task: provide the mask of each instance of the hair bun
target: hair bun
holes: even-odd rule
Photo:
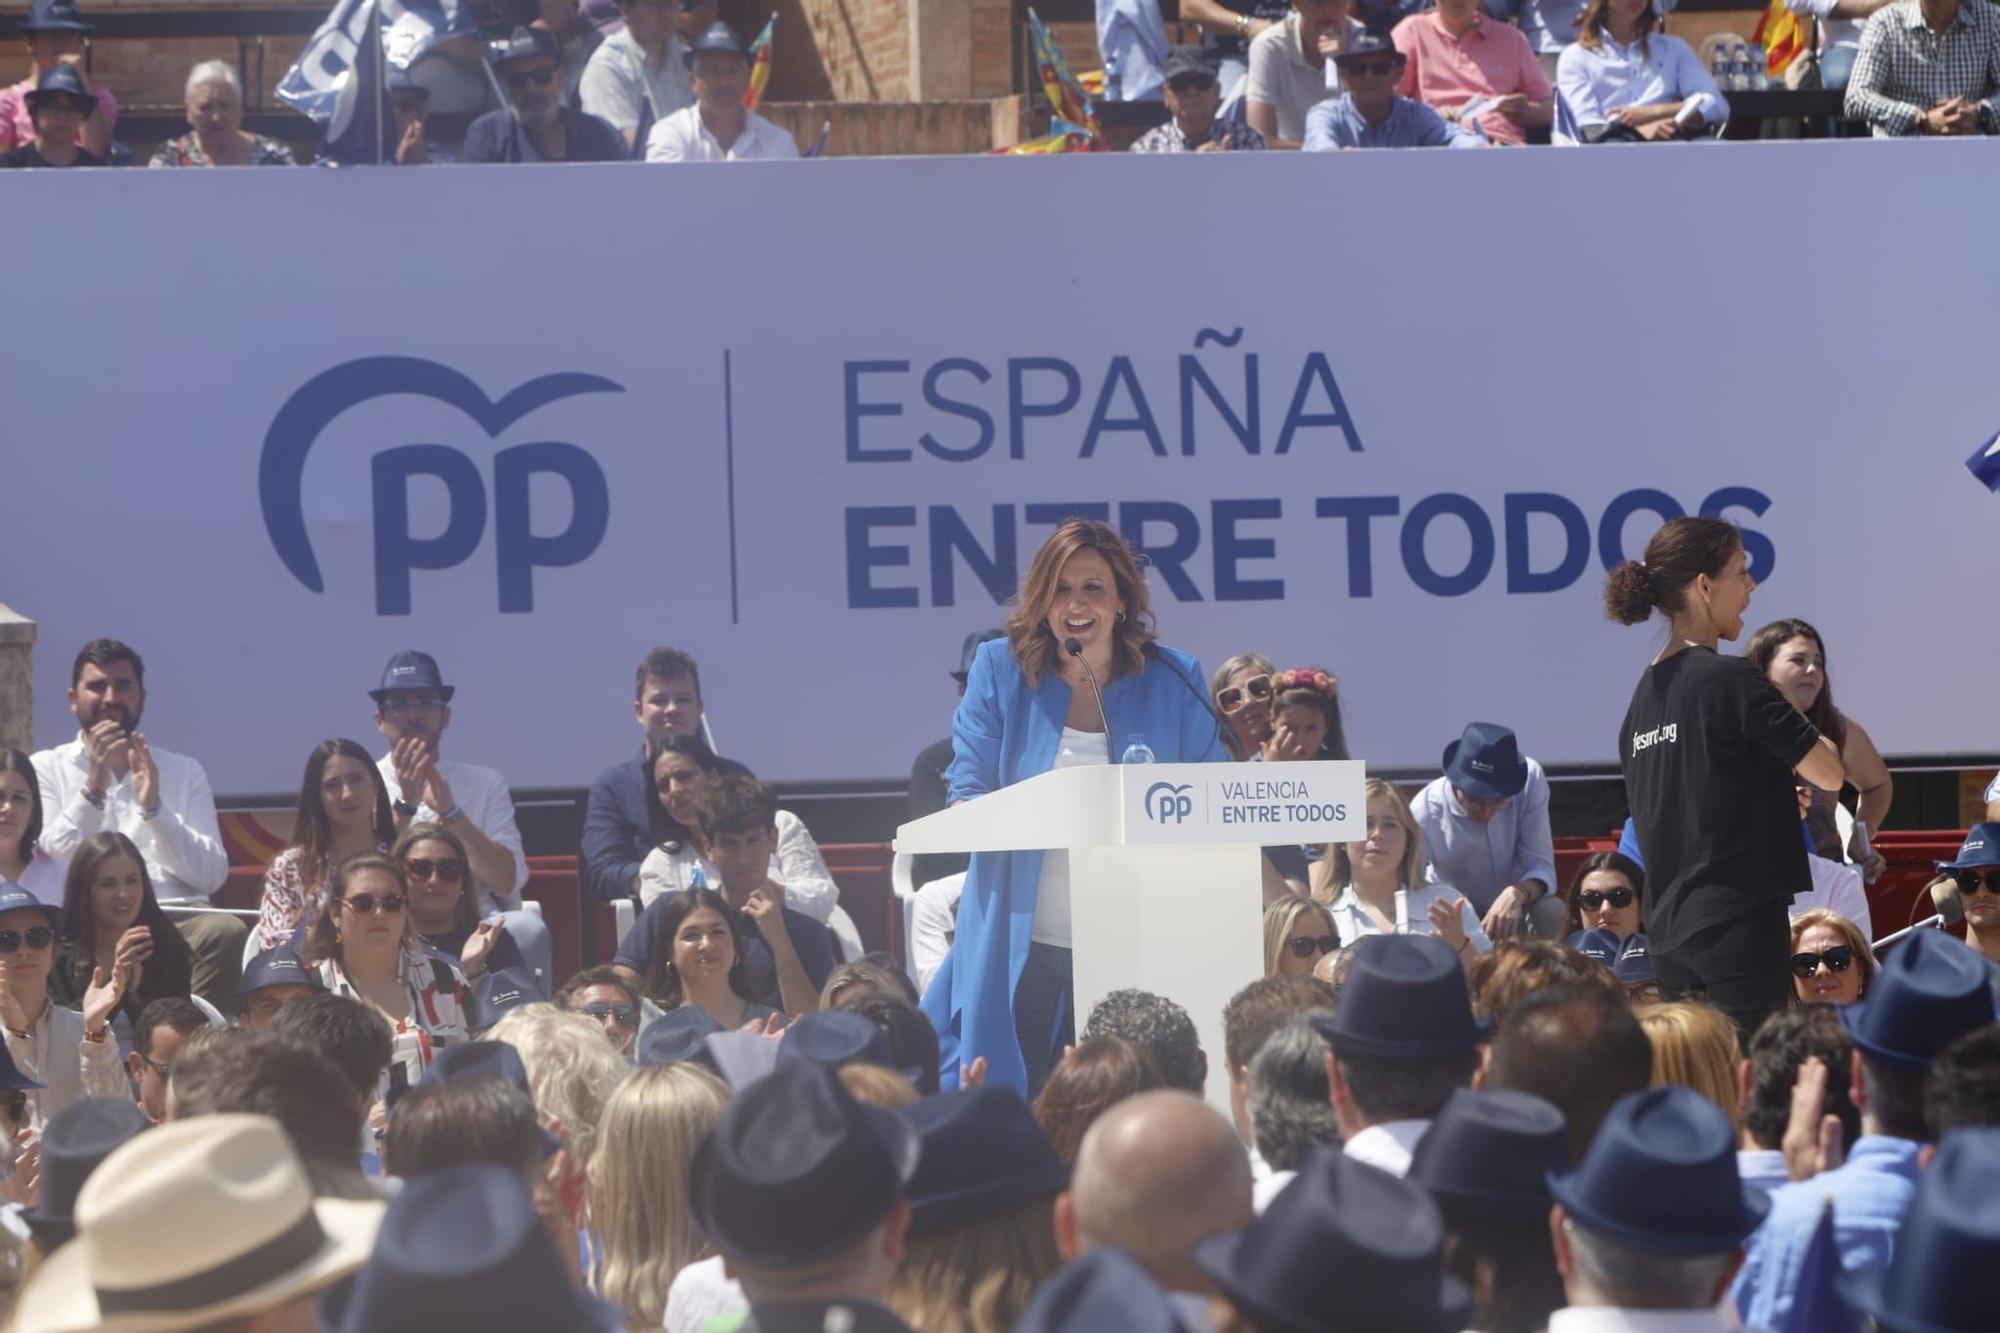
[[[1618,623],[1629,625],[1642,623],[1650,616],[1656,603],[1653,574],[1641,562],[1629,560],[1613,568],[1607,576],[1604,591],[1605,616]]]

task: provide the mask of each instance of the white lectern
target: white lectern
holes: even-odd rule
[[[1094,765],[1051,771],[899,827],[895,850],[917,854],[1064,849],[1070,856],[1076,1023],[1079,1031],[1094,1005],[1112,990],[1138,987],[1174,999],[1193,1017],[1209,1060],[1208,1100],[1227,1113],[1228,1087],[1221,1011],[1237,990],[1263,974],[1260,847],[1359,839],[1366,828],[1361,761],[1315,761],[1294,763]]]

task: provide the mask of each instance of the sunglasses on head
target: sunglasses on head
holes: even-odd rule
[[[636,1006],[622,1005],[614,1005],[602,1002],[592,1002],[582,1006],[580,1012],[600,1021],[609,1015],[622,1027],[633,1027],[636,1023],[638,1012]]]
[[[1629,888],[1618,888],[1607,891],[1582,891],[1577,896],[1578,905],[1585,911],[1597,911],[1607,902],[1614,908],[1623,909],[1632,905],[1635,897],[1634,891]]]
[[[1218,691],[1215,696],[1218,707],[1225,713],[1232,713],[1239,710],[1249,701],[1268,702],[1272,696],[1272,681],[1269,674],[1253,677],[1237,686],[1231,686]]]
[[[1814,976],[1823,964],[1829,972],[1836,974],[1846,971],[1853,961],[1853,948],[1843,944],[1818,953],[1802,952],[1794,954],[1791,961],[1794,974],[1804,980]]]
[[[1983,886],[1986,891],[2000,895],[2000,868],[1983,869],[1965,869],[1954,872],[1953,877],[1962,894],[1970,895],[1979,892]]]
[[[28,948],[37,950],[49,947],[54,938],[53,928],[38,925],[23,932],[10,929],[0,930],[0,955],[13,954],[25,943]]]
[[[354,915],[365,916],[373,914],[378,905],[386,915],[401,913],[405,905],[405,897],[399,894],[386,894],[377,899],[375,895],[364,893],[349,896],[341,900],[343,904]]]
[[[434,878],[448,884],[461,882],[464,872],[464,863],[450,859],[438,861],[413,857],[404,862],[405,871],[411,879],[428,881]]]
[[[1340,949],[1340,941],[1337,934],[1330,934],[1319,937],[1297,936],[1287,941],[1285,946],[1293,956],[1302,959],[1311,958],[1323,953],[1332,953]]]
[[[538,87],[547,87],[554,81],[556,71],[553,66],[531,71],[509,72],[505,75],[506,86],[512,91],[522,91],[531,86]]]

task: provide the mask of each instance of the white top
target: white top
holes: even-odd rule
[[[1859,47],[1864,24],[1861,20],[1832,18],[1832,13],[1839,0],[1785,0],[1785,7],[1803,20],[1816,17],[1820,22],[1821,52],[1827,51],[1837,46]]]
[[[725,1275],[723,1261],[718,1255],[691,1263],[677,1273],[670,1285],[662,1327],[670,1333],[701,1333],[710,1320],[718,1316],[748,1310],[749,1303],[739,1284]]]
[[[83,1041],[84,1023],[79,1011],[48,1004],[25,1040],[6,1034],[7,1050],[20,1072],[47,1085],[41,1090],[28,1090],[29,1123],[38,1130],[57,1112],[86,1097],[132,1098],[132,1089],[120,1060],[118,1043],[110,1038],[94,1043]]]
[[[1261,1216],[1272,1202],[1295,1179],[1296,1171],[1292,1170],[1271,1171],[1267,1170],[1266,1174],[1260,1178],[1253,1179],[1253,1213]]]
[[[1428,917],[1428,909],[1432,902],[1456,898],[1460,903],[1460,919],[1473,948],[1481,953],[1491,951],[1492,945],[1471,905],[1448,884],[1424,884],[1406,892],[1407,921],[1398,923],[1395,933],[1437,935]],[[1367,911],[1351,883],[1344,886],[1328,909],[1344,947],[1350,945],[1363,936],[1382,933],[1372,915]]]
[[[1244,101],[1271,105],[1276,110],[1278,138],[1293,141],[1303,141],[1306,114],[1317,102],[1338,94],[1341,88],[1333,60],[1308,60],[1300,48],[1298,11],[1292,10],[1286,17],[1249,41],[1246,75],[1243,85]],[[1349,39],[1364,29],[1359,21],[1349,20],[1347,32]]]
[[[1609,1307],[1570,1307],[1553,1312],[1547,1327],[1547,1333],[1724,1333],[1730,1327],[1716,1309],[1680,1310],[1644,1310]]]
[[[19,887],[29,892],[40,902],[58,908],[63,907],[68,864],[66,860],[54,857],[38,845],[17,883]]]
[[[644,117],[646,99],[652,102],[651,120],[655,123],[694,103],[694,95],[685,61],[686,46],[678,32],[670,38],[662,66],[655,71],[629,29],[624,28],[604,39],[588,59],[577,89],[583,111],[606,120],[630,138]]]
[[[53,857],[67,861],[85,839],[102,831],[119,831],[130,837],[141,853],[160,902],[205,901],[226,882],[229,868],[219,829],[212,791],[203,767],[193,759],[152,745],[151,751],[158,773],[159,815],[145,821],[128,775],[110,786],[102,812],[82,796],[89,774],[88,748],[80,733],[76,740],[32,755],[44,810],[44,826],[39,845]]]
[[[1591,50],[1576,42],[1563,50],[1558,63],[1556,86],[1579,128],[1609,123],[1612,111],[1625,106],[1688,100],[1675,119],[1684,123],[1698,111],[1707,124],[1719,124],[1729,117],[1729,105],[1691,47],[1682,39],[1656,31],[1646,38],[1643,53],[1639,42],[1625,47],[1605,33],[1597,50]],[[1556,130],[1554,142],[1573,144],[1577,141]]]
[[[1365,1128],[1346,1141],[1342,1149],[1345,1155],[1388,1172],[1400,1178],[1407,1175],[1415,1147],[1429,1129],[1429,1119],[1416,1119],[1385,1122]]]
[[[745,127],[728,149],[723,148],[702,120],[698,106],[688,106],[657,122],[646,139],[646,162],[690,162],[762,160],[795,160],[801,156],[791,134],[754,112],[746,113]]]
[[[1033,942],[1065,948],[1072,948],[1072,932],[1069,866],[1067,850],[1055,849],[1043,852],[1031,938]],[[1110,764],[1109,735],[1099,732],[1087,732],[1065,726],[1051,771],[1093,764]]]
[[[504,778],[494,769],[441,758],[436,763],[464,817],[492,842],[509,850],[516,867],[512,884],[497,885],[476,881],[482,896],[480,915],[522,909],[521,892],[530,877],[509,788]],[[392,801],[400,799],[401,791],[391,756],[378,760],[378,768]],[[419,802],[414,822],[442,823],[439,813],[425,803]]]
[[[770,878],[784,887],[786,906],[825,923],[838,902],[839,890],[812,835],[798,816],[781,809],[776,815],[778,842],[767,871]],[[664,845],[654,848],[640,865],[640,895],[642,906],[648,906],[663,893],[677,892],[695,885],[697,873],[705,886],[720,891],[721,877],[716,868],[687,841],[670,850]]]
[[[1811,891],[1795,895],[1789,906],[1788,914],[1792,919],[1811,909],[1828,908],[1854,922],[1859,928],[1864,939],[1873,939],[1871,917],[1866,889],[1862,874],[1857,868],[1809,854],[1807,860],[1813,884]]]
[[[1782,1151],[1763,1149],[1739,1149],[1737,1154],[1739,1178],[1742,1184],[1769,1190],[1790,1182],[1789,1165]]]

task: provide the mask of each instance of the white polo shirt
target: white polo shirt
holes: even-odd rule
[[[646,139],[646,162],[691,162],[798,159],[800,154],[791,134],[754,112],[747,112],[744,129],[726,150],[703,123],[698,106],[689,106],[657,122]]]

